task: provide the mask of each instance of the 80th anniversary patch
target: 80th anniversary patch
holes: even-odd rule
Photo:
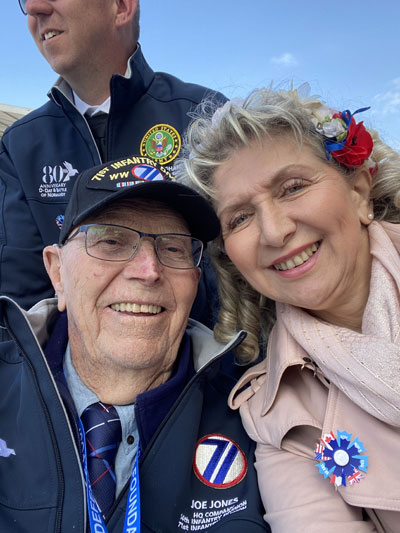
[[[141,141],[140,150],[141,155],[150,157],[163,165],[170,163],[179,153],[181,146],[181,138],[177,130],[168,124],[157,124],[149,130],[147,132]]]

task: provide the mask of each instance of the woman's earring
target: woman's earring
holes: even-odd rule
[[[368,219],[372,221],[374,219],[374,215],[371,211],[370,214],[369,212],[367,216],[368,218]]]

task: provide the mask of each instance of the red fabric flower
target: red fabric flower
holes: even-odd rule
[[[358,123],[355,122],[354,117],[352,117],[348,129],[345,146],[343,148],[330,152],[337,162],[348,167],[358,167],[362,165],[367,158],[371,155],[373,147],[373,142],[370,133],[366,130],[362,121]],[[333,114],[333,118],[343,118],[341,112]]]

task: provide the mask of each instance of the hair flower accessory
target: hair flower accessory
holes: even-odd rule
[[[362,472],[367,473],[368,461],[368,456],[362,456],[361,453],[366,451],[363,443],[359,441],[358,436],[351,441],[352,434],[337,430],[337,438],[332,431],[330,433],[323,436],[314,451],[316,460],[321,461],[316,465],[325,479],[329,476],[332,476],[330,482],[335,484],[335,487],[346,486],[346,479],[350,486],[359,483],[361,479],[365,477]]]
[[[349,110],[338,112],[329,108],[321,105],[319,108],[312,111],[312,119],[317,131],[327,139],[324,141],[327,158],[329,160],[331,156],[339,163],[350,168],[355,168],[363,165],[372,153],[373,145],[372,137],[366,129],[362,121],[357,124],[354,118],[355,114],[369,109],[369,107],[359,109],[352,114]]]
[[[342,141],[346,136],[347,129],[344,120],[333,120],[333,117],[336,111],[328,107],[324,106],[320,106],[319,108],[313,111],[312,115],[312,119],[316,129],[318,133],[323,135],[328,138],[336,138],[337,141]]]

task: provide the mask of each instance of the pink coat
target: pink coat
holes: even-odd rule
[[[270,336],[266,359],[245,374],[231,393],[230,404],[233,409],[239,408],[245,428],[251,438],[257,442],[256,463],[260,489],[266,511],[265,519],[271,526],[273,533],[383,532],[400,532],[400,381],[397,374],[400,368],[400,329],[398,301],[393,311],[391,346],[395,364],[380,365],[373,351],[372,373],[368,367],[368,353],[362,362],[350,350],[345,359],[342,378],[338,369],[330,373],[328,352],[334,354],[336,338],[332,338],[332,346],[326,331],[320,337],[326,345],[320,360],[305,350],[299,339],[288,327],[287,313],[300,312],[318,328],[326,327],[305,313],[289,306],[277,305],[277,322]],[[321,436],[336,430],[347,431],[364,443],[369,460],[368,471],[360,482],[353,485],[341,486],[337,489],[318,472],[314,449]],[[387,252],[381,243],[383,239],[390,250],[397,286],[400,286],[400,262],[397,251],[400,245],[400,226],[374,223],[375,236],[384,231],[387,239],[378,238],[376,257]],[[372,307],[375,312],[383,302],[378,296]],[[389,404],[390,423],[384,418]],[[382,285],[378,284],[377,292],[380,296]],[[363,512],[368,514],[369,519],[363,520]],[[344,337],[349,331],[342,328]],[[242,391],[238,392],[246,384],[250,385]]]

